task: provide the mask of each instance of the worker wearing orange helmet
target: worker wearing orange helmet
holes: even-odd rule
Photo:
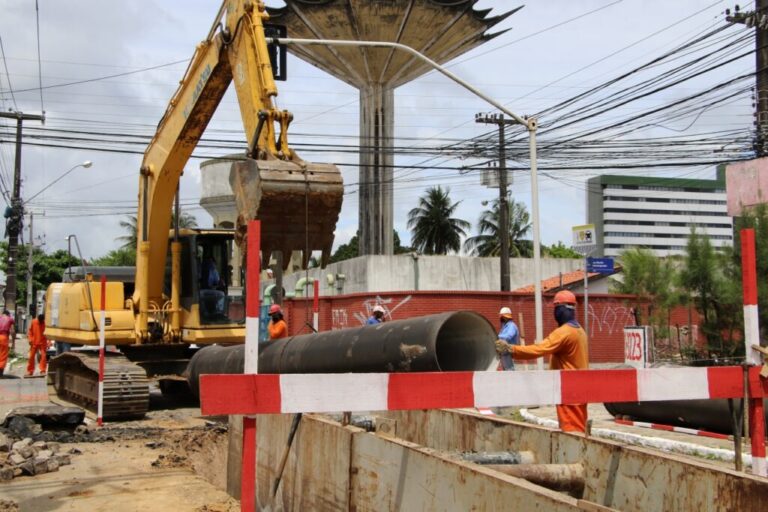
[[[576,320],[576,298],[574,294],[566,289],[556,294],[554,300],[554,316],[559,326],[553,331],[541,343],[526,346],[512,345],[499,341],[496,342],[496,350],[501,354],[510,353],[514,359],[534,359],[550,354],[550,369],[557,370],[579,370],[588,368],[588,357],[587,336],[584,330]],[[586,431],[587,411],[586,403],[574,405],[557,405],[557,412],[560,429],[564,431],[582,432]]]
[[[35,361],[38,351],[40,355],[39,369],[41,374],[45,374],[47,368],[46,351],[48,347],[48,342],[44,334],[45,330],[44,315],[40,314],[31,322],[28,331],[28,340],[30,348],[26,375],[31,377],[34,373]]]
[[[274,340],[286,337],[288,336],[288,331],[287,324],[283,318],[283,314],[280,305],[274,304],[269,307],[269,315],[271,319],[268,325],[269,339]]]

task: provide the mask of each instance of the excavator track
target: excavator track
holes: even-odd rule
[[[103,417],[106,420],[143,418],[149,407],[149,383],[145,370],[122,356],[110,355],[105,358],[104,375],[104,394]],[[67,352],[54,358],[50,362],[48,375],[49,385],[53,387],[58,397],[90,410],[96,411],[98,395],[99,358],[97,354],[78,352]]]

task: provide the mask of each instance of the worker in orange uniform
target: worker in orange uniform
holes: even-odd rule
[[[571,291],[563,290],[556,294],[554,300],[554,315],[559,327],[552,331],[541,343],[523,346],[517,345],[511,345],[501,341],[496,342],[497,353],[503,354],[510,353],[514,359],[534,359],[550,354],[550,369],[557,370],[579,370],[588,368],[588,355],[587,336],[584,330],[576,320],[576,297]],[[557,405],[557,412],[560,429],[566,432],[585,432],[587,419],[587,404],[577,404],[575,405]]]
[[[45,374],[47,368],[46,351],[48,347],[48,342],[44,334],[45,330],[44,315],[39,314],[31,323],[28,330],[28,340],[30,347],[27,369],[27,376],[32,376],[34,372],[36,354],[40,352],[40,361],[39,366],[40,374]]]
[[[287,324],[283,318],[283,314],[280,305],[276,304],[270,305],[269,314],[271,320],[268,325],[269,337],[270,341],[286,337],[288,336],[288,331]]]
[[[9,351],[9,341],[14,333],[14,321],[8,310],[3,310],[3,312],[0,316],[0,376],[3,375],[7,363]]]

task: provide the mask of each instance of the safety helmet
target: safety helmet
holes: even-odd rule
[[[380,313],[384,314],[385,312],[384,308],[380,305],[376,305],[375,307],[374,305],[373,312],[376,313]]]
[[[572,307],[576,305],[577,301],[575,295],[571,291],[567,290],[562,290],[557,292],[555,296],[553,301],[555,306],[560,305],[568,305]]]
[[[269,315],[271,315],[282,312],[281,307],[279,304],[272,304],[269,309]]]
[[[512,312],[510,308],[508,307],[502,307],[499,312],[499,316],[502,317],[510,319],[512,318]]]

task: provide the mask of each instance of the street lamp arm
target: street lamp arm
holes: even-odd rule
[[[322,45],[343,46],[366,47],[387,47],[401,50],[427,63],[436,70],[462,86],[512,118],[516,121],[524,126],[528,126],[528,121],[514,113],[492,98],[488,96],[444,67],[418,51],[406,45],[399,43],[384,41],[333,40],[321,39],[277,38],[270,38],[274,43],[286,45],[290,44],[301,45]]]
[[[30,197],[26,199],[25,203],[28,203],[61,180],[73,171],[79,167],[88,168],[92,166],[92,161],[85,161],[85,162],[75,165],[60,176],[47,185]]]

